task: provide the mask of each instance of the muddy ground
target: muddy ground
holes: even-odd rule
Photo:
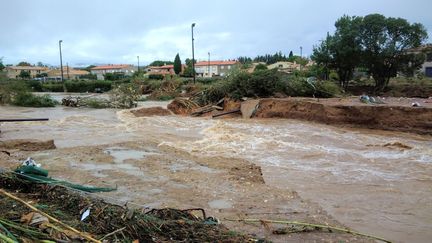
[[[30,156],[49,170],[52,177],[77,183],[98,186],[117,186],[118,190],[111,192],[97,193],[97,197],[111,203],[128,207],[149,210],[153,208],[172,208],[185,209],[198,207],[206,209],[207,215],[211,215],[217,218],[230,229],[259,238],[263,238],[277,242],[299,242],[303,241],[330,242],[368,242],[368,239],[343,233],[320,231],[286,234],[274,234],[273,231],[284,232],[285,225],[271,225],[264,227],[260,224],[232,222],[225,219],[253,218],[266,219],[293,220],[344,227],[331,217],[316,204],[304,200],[298,196],[296,192],[267,186],[263,178],[259,167],[247,161],[220,157],[198,157],[167,147],[148,142],[131,142],[107,145],[65,148],[58,148],[54,150],[26,151],[15,149],[9,149],[10,156],[4,153],[0,154],[0,168],[14,169],[21,161]]]

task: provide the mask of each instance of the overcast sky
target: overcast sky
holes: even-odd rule
[[[15,64],[22,60],[34,63],[41,62],[53,65],[59,65],[58,40],[62,40],[63,60],[71,65],[102,63],[123,63],[136,64],[138,54],[142,65],[157,59],[172,60],[178,52],[182,60],[191,56],[191,23],[196,23],[194,30],[195,35],[196,59],[205,61],[210,51],[212,60],[234,59],[240,56],[252,56],[280,51],[286,54],[291,50],[298,55],[303,46],[303,55],[310,55],[313,47],[326,35],[327,31],[334,32],[334,22],[344,14],[362,16],[372,13],[380,13],[388,17],[402,17],[411,22],[421,22],[427,29],[432,38],[432,0],[426,0],[305,0],[301,1],[275,0],[237,0],[219,0],[215,1],[195,0],[162,0],[154,1],[132,0],[1,0],[0,5],[1,28],[0,35],[0,56],[5,64]]]

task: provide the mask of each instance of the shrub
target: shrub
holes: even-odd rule
[[[98,108],[96,109],[105,108],[110,108],[110,106],[109,101],[95,98],[88,98],[84,100],[84,105],[93,108]]]
[[[91,81],[87,81],[81,80],[79,81],[66,81],[65,84],[66,88],[68,92],[82,92],[80,93],[89,92],[95,92],[96,88],[104,92],[111,90],[111,86],[112,86],[110,81],[99,80]]]
[[[340,86],[334,82],[330,81],[321,81],[316,83],[316,87],[317,91],[316,96],[318,97],[327,98],[336,97],[341,95],[342,91]]]
[[[43,83],[42,85],[42,89],[43,91],[54,92],[63,92],[63,87],[62,83],[55,82],[53,83]]]
[[[105,81],[106,80],[113,81],[120,80],[124,78],[125,78],[125,73],[121,72],[115,72],[113,73],[108,73],[104,74]]]
[[[284,80],[286,86],[285,87],[285,94],[289,95],[290,96],[313,96],[316,92],[315,86],[314,85],[307,82],[305,78],[292,76]]]
[[[254,69],[254,71],[262,70],[266,70],[269,68],[264,64],[260,63],[256,65]]]
[[[159,80],[163,80],[164,79],[164,75],[160,74],[149,74],[149,79]]]
[[[53,107],[59,103],[50,97],[52,96],[46,95],[38,96],[33,94],[29,92],[20,92],[13,98],[12,103],[13,104],[18,106],[31,107]]]
[[[267,97],[272,95],[282,87],[280,77],[276,71],[272,70],[259,70],[252,73],[241,72],[230,77],[234,90],[230,93],[234,98],[249,97]]]

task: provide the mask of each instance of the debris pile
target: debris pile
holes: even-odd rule
[[[178,210],[174,209],[154,209],[150,210],[126,208],[105,202],[90,195],[71,190],[65,187],[46,184],[37,184],[23,180],[11,173],[0,173],[0,229],[0,237],[8,242],[32,242],[45,240],[59,242],[82,242],[86,241],[101,242],[195,242],[247,242],[250,238],[229,230],[210,217],[207,218],[203,209]]]

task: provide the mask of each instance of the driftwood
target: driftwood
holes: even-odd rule
[[[233,110],[225,112],[224,112],[217,114],[213,115],[212,118],[216,118],[217,117],[226,115],[231,114],[238,113],[242,111],[239,109],[235,109],[237,110]]]

